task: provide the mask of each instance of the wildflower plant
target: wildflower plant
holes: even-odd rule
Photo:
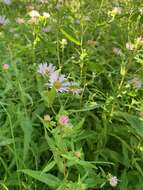
[[[143,95],[143,45],[142,22],[143,18],[142,9],[142,1],[124,0],[105,1],[93,0],[0,0],[0,107],[0,189],[11,190],[99,190],[109,190],[113,189],[120,190],[143,190],[143,185]]]

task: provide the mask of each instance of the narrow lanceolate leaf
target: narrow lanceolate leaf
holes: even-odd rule
[[[9,138],[6,138],[1,140],[0,138],[0,146],[6,146],[10,144],[13,144],[13,139]]]
[[[136,130],[136,132],[139,136],[143,137],[143,121],[140,120],[137,116],[130,114],[122,112],[115,112],[115,116],[116,115],[120,117],[124,118],[124,120],[125,120],[129,123],[132,128],[132,130],[133,128],[135,132]]]
[[[21,127],[24,133],[24,144],[23,157],[24,161],[26,159],[29,149],[30,144],[32,137],[32,130],[33,132],[32,124],[31,120],[28,118],[23,119],[22,117],[21,126]]]
[[[75,44],[80,46],[81,44],[79,41],[65,31],[65,30],[62,29],[60,30],[65,37],[70,41],[74,43],[75,43]]]
[[[124,190],[128,188],[128,180],[126,170],[124,170],[121,176],[120,183],[119,184],[119,188],[120,190]]]
[[[51,174],[47,174],[43,173],[40,171],[36,171],[28,169],[23,169],[25,170],[20,170],[20,172],[21,172],[29,176],[30,176],[35,179],[43,183],[44,183],[50,187],[55,190],[60,184],[61,181],[56,177],[55,176]]]
[[[52,106],[52,104],[53,104],[56,97],[56,92],[55,88],[52,88],[52,89],[48,91],[44,91],[41,93],[42,97],[45,102],[45,104],[46,102],[48,107]]]
[[[56,162],[54,161],[52,161],[46,165],[43,170],[42,173],[45,173],[51,170],[56,164]]]

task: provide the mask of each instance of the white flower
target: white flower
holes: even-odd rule
[[[47,63],[43,63],[45,64],[40,64],[38,67],[38,68],[37,72],[41,74],[42,76],[47,75],[51,76],[50,75],[55,71],[55,66],[54,66],[51,64],[50,63],[48,67]]]
[[[121,56],[123,54],[120,48],[113,47],[115,48],[113,48],[113,52],[116,56],[117,55]]]
[[[46,4],[48,3],[48,0],[41,0],[41,3]]]
[[[143,13],[143,8],[139,8],[139,11],[142,16]]]
[[[38,11],[34,10],[33,10],[29,12],[30,17],[39,17],[40,15]]]
[[[67,39],[63,39],[59,42],[61,43],[61,48],[64,49],[67,44],[68,44]]]
[[[114,7],[112,11],[112,14],[116,15],[119,14],[119,16],[122,12],[122,8],[120,7]]]
[[[8,23],[8,18],[7,20],[5,16],[0,16],[0,25],[4,25]]]
[[[118,182],[118,180],[116,176],[112,176],[112,174],[109,178],[109,183],[112,187],[116,187]]]
[[[50,18],[50,14],[46,12],[43,12],[43,16],[46,18]]]
[[[142,84],[143,84],[141,80],[137,77],[136,77],[132,79],[128,82],[128,83],[132,85],[133,87],[133,88],[137,89],[141,88]]]
[[[16,22],[19,24],[23,24],[25,22],[23,18],[18,17],[17,19],[16,17]]]
[[[61,44],[65,46],[66,44],[67,46],[67,39],[62,39],[61,42]]]
[[[45,27],[41,30],[46,33],[47,33],[52,31],[52,27],[50,26],[46,27]]]
[[[54,71],[56,72],[51,73],[49,80],[49,83],[46,84],[51,88],[54,87],[55,88],[57,92],[67,92],[68,90],[69,82],[68,84],[66,77],[65,79],[65,75],[60,75],[58,71]]]
[[[130,43],[132,42],[127,42],[126,44],[126,48],[129,50],[134,50],[134,44]]]
[[[3,3],[7,4],[5,5],[9,5],[13,2],[10,0],[3,0]]]
[[[79,88],[79,84],[75,82],[69,82],[68,87],[69,85],[68,90],[68,92],[72,93],[74,95],[78,95],[83,91],[81,90],[83,89]]]
[[[143,37],[141,36],[136,39],[137,44],[142,45],[143,45]]]

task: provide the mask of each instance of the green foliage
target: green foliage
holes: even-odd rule
[[[143,9],[141,0],[34,0],[0,0],[0,172],[0,190],[87,190],[109,190],[113,189],[120,190],[143,190],[143,90],[143,38],[142,34],[143,24]],[[40,64],[47,64],[45,69],[40,68]],[[54,67],[50,68],[51,63]]]

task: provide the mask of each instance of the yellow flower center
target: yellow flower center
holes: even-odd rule
[[[56,89],[60,89],[62,86],[61,82],[58,80],[54,82],[54,86]]]

